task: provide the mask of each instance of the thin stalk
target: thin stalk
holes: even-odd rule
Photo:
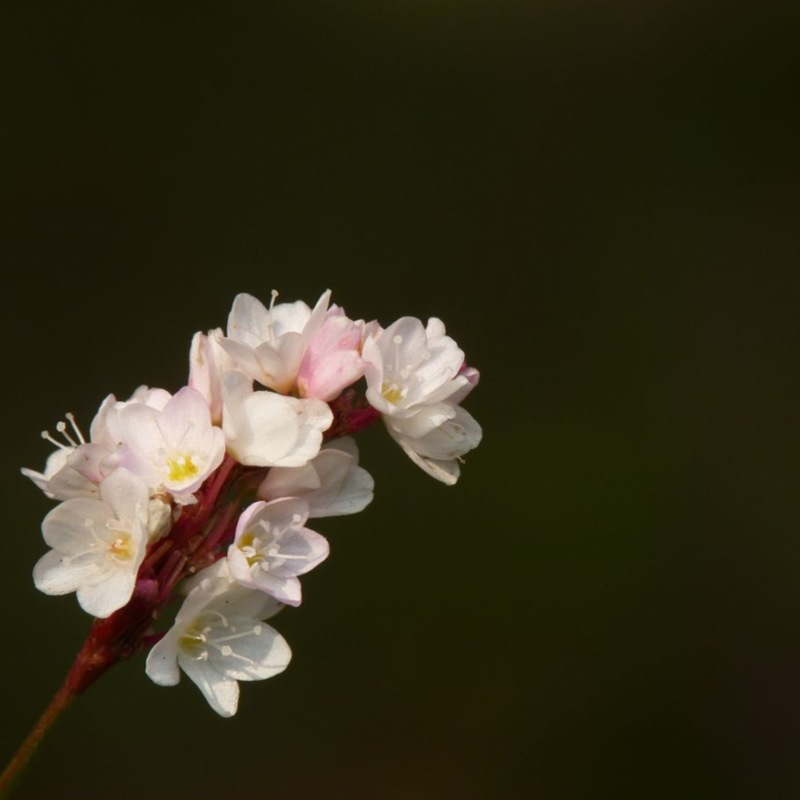
[[[75,696],[73,689],[68,678],[55,695],[11,760],[0,777],[0,799],[9,797],[17,781],[28,764],[46,734],[50,731],[61,714],[70,704]]]

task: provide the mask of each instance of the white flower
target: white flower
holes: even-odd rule
[[[459,460],[480,442],[482,434],[480,426],[471,415],[458,405],[478,382],[479,371],[465,365],[463,353],[452,339],[447,336],[440,320],[432,318],[425,329],[419,320],[407,317],[399,320],[384,331],[375,325],[368,330],[362,350],[368,387],[366,395],[371,405],[381,412],[389,433],[415,463],[433,477],[447,484],[455,484],[460,474]]]
[[[149,499],[147,488],[141,480],[126,470],[118,469],[100,483],[99,498],[79,497],[68,499],[52,510],[43,521],[42,530],[45,541],[52,549],[41,558],[34,568],[34,583],[45,594],[58,595],[76,591],[79,603],[84,610],[97,617],[106,617],[126,604],[132,595],[138,569],[144,557],[149,534],[148,527]]]
[[[464,354],[450,337],[446,336],[441,320],[430,318],[426,329],[416,318],[403,317],[384,330],[375,326],[368,332],[362,348],[367,386],[366,396],[371,405],[383,414],[395,417],[410,417],[424,406],[431,407],[446,400],[469,382],[467,377],[459,374],[464,362]],[[447,411],[443,411],[441,421],[448,418]]]
[[[172,397],[166,390],[140,386],[128,401],[118,401],[113,394],[106,396],[91,424],[89,442],[85,439],[72,414],[65,415],[69,425],[62,421],[55,427],[62,440],[57,439],[44,430],[42,437],[58,448],[48,459],[43,473],[23,467],[22,473],[29,478],[50,498],[61,500],[77,497],[99,497],[99,482],[112,473],[119,463],[119,446],[122,440],[118,415],[130,405],[144,405],[161,411]]]
[[[313,310],[303,302],[274,304],[278,292],[273,292],[273,302],[269,310],[255,297],[248,294],[237,294],[228,318],[227,337],[220,342],[241,372],[266,387],[280,393],[289,393],[294,387],[303,357],[311,341],[323,323],[331,294],[328,289],[320,298]]]
[[[122,465],[140,476],[152,488],[164,488],[180,502],[186,502],[223,460],[225,452],[224,436],[221,429],[212,425],[209,409],[202,395],[191,387],[184,387],[160,409],[144,403],[129,403],[119,411],[118,422],[123,446]]]
[[[222,375],[227,371],[234,369],[234,362],[220,344],[224,334],[220,328],[209,331],[207,335],[199,332],[193,337],[190,350],[190,371],[188,385],[201,393],[208,404],[214,424],[219,425],[222,419]]]
[[[248,466],[302,466],[318,454],[322,441],[322,434],[332,423],[333,415],[327,404],[319,400],[288,397],[269,391],[253,391],[251,381],[241,373],[227,372],[223,378],[223,426],[228,450],[238,462]]]
[[[301,587],[297,576],[306,573],[328,556],[329,548],[325,538],[304,526],[308,518],[308,504],[300,498],[286,498],[268,502],[259,501],[248,507],[239,518],[234,541],[228,551],[228,568],[233,579],[249,589],[258,589],[271,595],[281,602],[296,606],[301,603]]]
[[[58,448],[48,457],[45,468],[42,473],[26,468],[21,469],[22,474],[29,478],[51,499],[64,500],[75,497],[99,497],[98,486],[101,480],[111,473],[116,466],[112,447],[92,441],[86,441],[72,414],[66,414],[70,429],[64,421],[59,422],[56,428],[63,440],[59,441],[46,431],[42,432],[42,437]],[[106,401],[98,413],[98,417],[104,412]],[[95,431],[96,422],[92,422],[92,431]]]
[[[250,590],[229,582],[225,562],[221,561],[201,573],[201,580],[191,591],[177,614],[174,625],[149,653],[146,664],[147,675],[158,685],[171,686],[179,682],[181,668],[200,689],[213,709],[223,717],[235,715],[238,705],[240,680],[261,680],[274,676],[286,668],[291,658],[291,651],[284,638],[264,622],[282,607],[280,603],[265,593]]]
[[[314,518],[352,514],[363,510],[373,499],[374,480],[369,473],[358,465],[358,450],[353,438],[345,437],[326,444],[317,456],[303,467],[293,468],[272,467],[259,487],[256,495],[261,499],[269,501],[283,497],[301,497],[309,504],[309,517]]]

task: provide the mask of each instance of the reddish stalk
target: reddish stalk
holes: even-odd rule
[[[35,752],[44,736],[50,731],[61,714],[69,705],[75,696],[72,692],[68,678],[53,698],[5,769],[0,777],[0,798],[8,797],[11,791]]]

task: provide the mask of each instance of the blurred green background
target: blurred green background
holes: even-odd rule
[[[800,798],[800,549],[798,545],[798,101],[800,9],[797,3],[611,2],[385,2],[186,4],[106,2],[3,4],[1,24],[5,355],[3,501],[6,517],[0,758],[9,757],[65,674],[90,622],[72,597],[50,599],[34,591],[29,573],[45,549],[38,527],[50,504],[17,473],[20,466],[40,467],[48,450],[37,434],[72,410],[86,426],[106,393],[125,396],[141,383],[177,390],[185,380],[191,334],[223,324],[236,292],[312,301],[328,286],[352,318],[441,317],[483,377],[465,405],[483,425],[485,438],[453,489],[431,481],[377,428],[361,437],[362,462],[376,478],[376,500],[363,515],[318,522],[333,555],[304,581],[305,603],[274,620],[295,651],[284,675],[244,687],[238,716],[218,719],[189,681],[169,690],[150,683],[140,658],[115,668],[70,709],[18,791],[21,798],[373,798],[388,799]]]

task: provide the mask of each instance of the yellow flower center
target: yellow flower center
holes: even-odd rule
[[[402,400],[402,391],[394,384],[390,384],[384,383],[382,387],[382,396],[389,402],[396,405]]]
[[[127,561],[133,559],[132,544],[132,538],[129,532],[120,532],[112,544],[109,550],[110,554],[118,560]]]
[[[256,549],[253,547],[253,543],[256,537],[254,532],[248,531],[241,536],[237,546],[247,557],[247,562],[249,566],[252,566],[263,561],[264,557],[258,553]]]
[[[198,466],[194,463],[192,455],[190,454],[167,459],[168,479],[172,482],[179,483],[195,477],[200,471]]]

